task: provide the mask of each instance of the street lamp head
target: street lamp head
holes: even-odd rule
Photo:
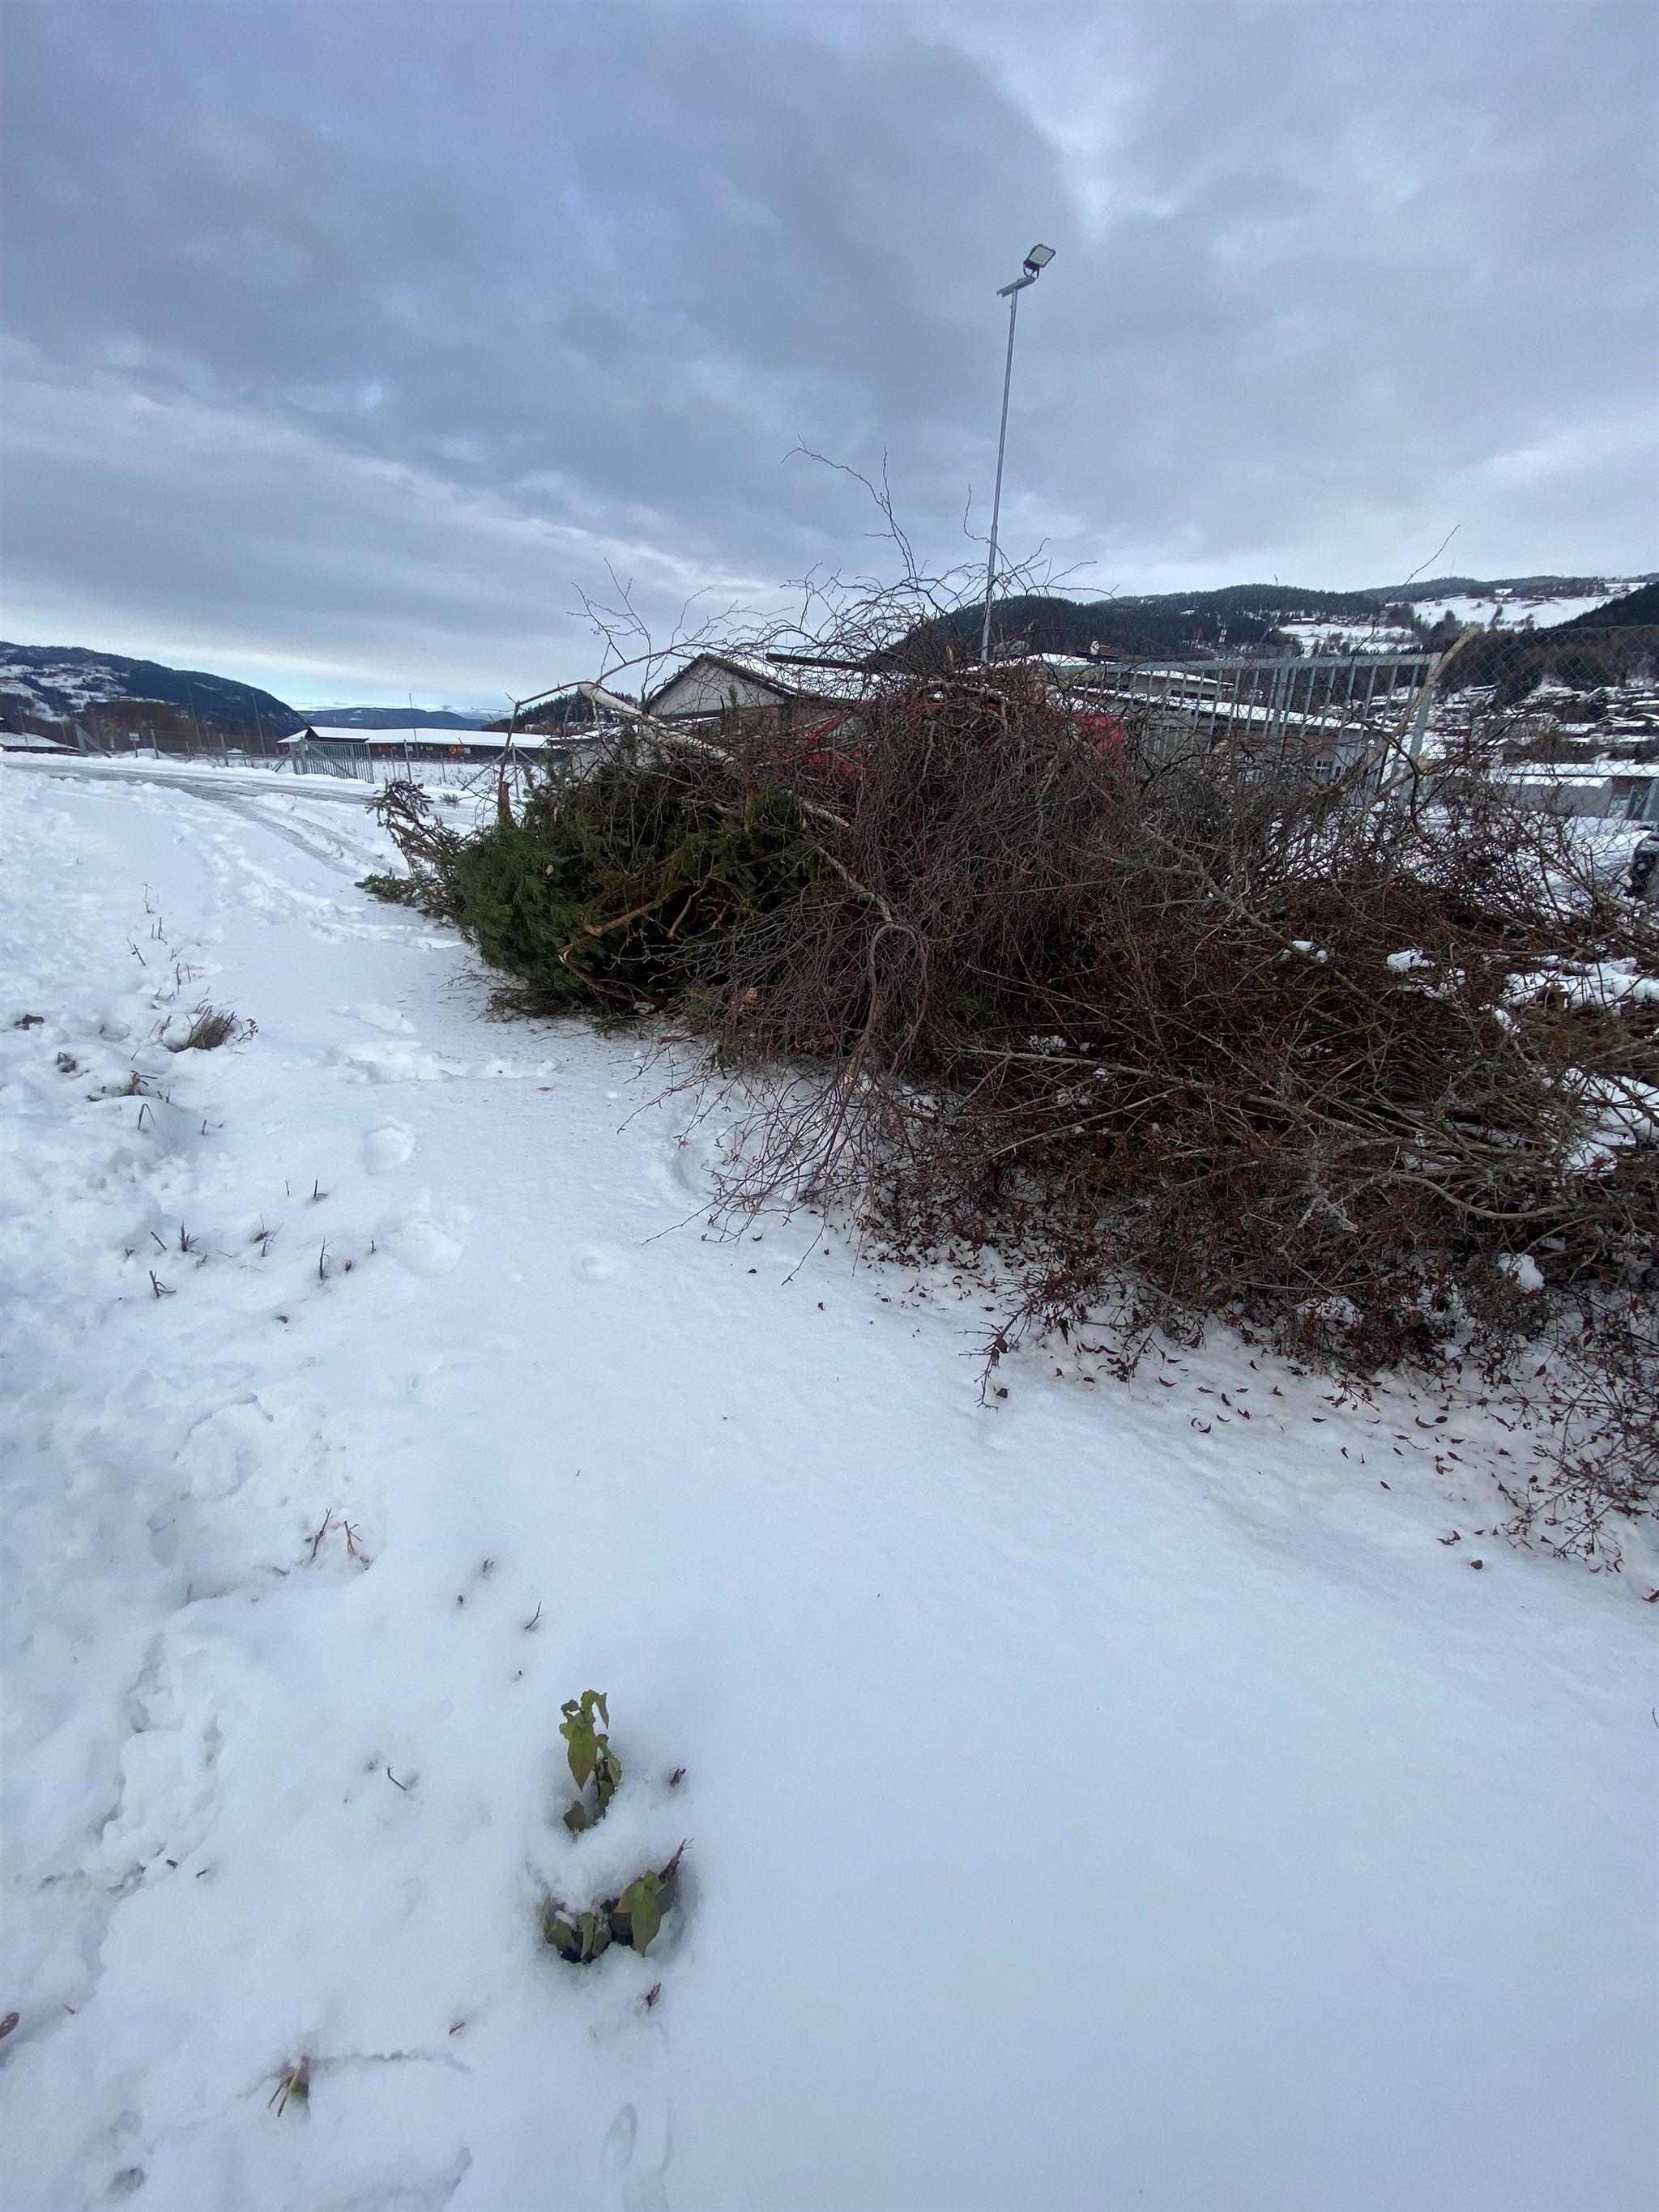
[[[1054,249],[1046,245],[1037,244],[1031,248],[1025,258],[1024,265],[1026,272],[1035,278],[1054,257]]]

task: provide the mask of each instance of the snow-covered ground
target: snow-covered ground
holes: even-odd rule
[[[240,802],[258,800],[252,817],[270,823],[319,822],[315,808],[341,806],[364,814],[379,797],[383,780],[322,772],[298,774],[285,760],[233,765],[206,757],[173,756],[149,750],[115,755],[77,755],[53,763],[53,771],[122,787],[152,783],[183,789],[246,811]],[[424,763],[413,781],[465,822],[494,809],[496,777],[492,764]],[[396,860],[392,848],[376,836],[371,822],[356,842],[365,866],[381,866]],[[341,817],[333,816],[329,826],[338,832]],[[401,774],[402,763],[391,764]]]
[[[852,1262],[804,1223],[723,1243],[701,1227],[705,1134],[654,1097],[634,1042],[487,1019],[485,987],[454,936],[352,888],[380,848],[360,793],[78,772],[0,762],[3,952],[6,1879],[0,2127],[7,2212],[66,2212],[128,2200],[166,2212],[1619,2212],[1650,2204],[1659,2148],[1659,1922],[1652,1847],[1659,1787],[1650,1569],[1600,1577],[1506,1547],[1478,1459],[1499,1437],[1470,1407],[1384,1395],[1370,1406],[1224,1345],[1118,1386],[1035,1357],[1003,1364],[1006,1400],[977,1403],[974,1298]],[[538,1940],[542,1889],[584,1903],[689,1838],[684,1899],[650,1954],[568,1968]],[[567,1835],[559,1703],[606,1689],[625,1782],[599,1829]],[[221,1050],[170,1052],[157,1027],[206,999],[258,1026]]]
[[[1286,621],[1278,625],[1283,633],[1297,640],[1304,654],[1314,655],[1334,652],[1384,655],[1420,653],[1428,650],[1421,635],[1379,618],[1372,622],[1343,622],[1327,620]]]

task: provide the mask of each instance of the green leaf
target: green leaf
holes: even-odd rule
[[[604,1912],[590,1911],[581,1916],[582,1957],[585,1961],[594,1960],[608,1948],[612,1939],[609,1916]]]
[[[583,1692],[579,1699],[566,1700],[561,1710],[565,1717],[559,1731],[567,1741],[569,1768],[580,1790],[584,1790],[597,1771],[599,1777],[599,1814],[621,1779],[621,1762],[609,1747],[607,1736],[598,1730],[597,1719],[603,1719],[608,1729],[609,1715],[605,1694],[590,1689]]]
[[[592,1963],[608,1948],[613,1938],[609,1911],[605,1906],[579,1913],[556,1903],[550,1896],[544,1899],[542,1922],[544,1938],[569,1964]]]
[[[562,1725],[560,1731],[567,1741],[569,1769],[579,1789],[585,1789],[594,1770],[598,1756],[598,1747],[592,1726],[578,1719],[573,1719]]]
[[[592,1825],[592,1818],[583,1802],[579,1800],[573,1802],[563,1816],[564,1824],[573,1834],[580,1832]]]
[[[659,1930],[662,1917],[659,1901],[662,1877],[653,1873],[641,1876],[623,1892],[617,1902],[617,1914],[627,1916],[629,1942],[637,1953],[643,1954]]]
[[[573,1918],[567,1911],[549,1899],[544,1903],[543,1915],[543,1931],[544,1941],[566,1958],[573,1960],[580,1956],[581,1946],[580,1935]]]
[[[594,1772],[598,1811],[602,1814],[619,1784],[622,1775],[620,1761],[606,1743],[601,1742],[596,1748]]]

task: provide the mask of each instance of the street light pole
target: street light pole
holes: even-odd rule
[[[1033,246],[1024,260],[1023,276],[999,290],[998,296],[1010,299],[1010,316],[988,563],[986,595],[981,637],[981,664],[989,665],[993,600],[994,591],[1001,490],[1010,391],[1019,294],[1033,283],[1054,256],[1054,249],[1041,244]]]

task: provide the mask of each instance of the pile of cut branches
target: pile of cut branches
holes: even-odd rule
[[[399,833],[433,902],[544,1003],[656,1011],[708,1044],[744,1125],[723,1199],[739,1211],[782,1201],[848,1206],[890,1252],[995,1248],[1023,1285],[992,1357],[1030,1328],[1066,1329],[1110,1306],[1127,1365],[1158,1329],[1189,1336],[1216,1316],[1302,1354],[1358,1370],[1470,1351],[1492,1358],[1555,1327],[1590,1364],[1615,1338],[1638,1395],[1653,1370],[1630,1351],[1659,1278],[1659,952],[1655,910],[1622,898],[1573,823],[1519,808],[1473,757],[1439,764],[1431,789],[1407,769],[1387,792],[1234,757],[1180,758],[1079,707],[1042,668],[878,675],[832,741],[804,745],[739,722],[690,740],[648,725],[587,768],[550,775],[519,815],[441,851]]]

